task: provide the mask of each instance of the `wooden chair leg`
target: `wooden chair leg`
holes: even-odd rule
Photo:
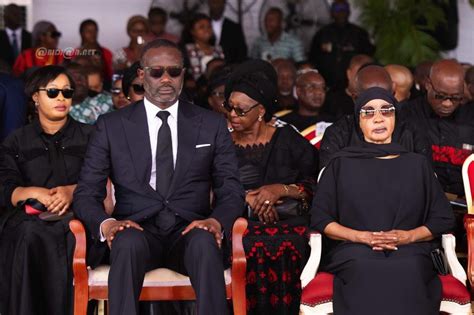
[[[84,293],[84,290],[80,290],[79,288],[75,287],[74,290],[74,315],[87,315],[88,299],[88,293]]]
[[[234,315],[245,315],[247,314],[246,309],[246,299],[242,300],[244,301],[238,300],[233,300],[233,307]]]

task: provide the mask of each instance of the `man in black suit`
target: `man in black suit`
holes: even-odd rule
[[[223,255],[223,235],[229,236],[234,221],[244,210],[244,192],[240,183],[234,146],[224,118],[219,114],[200,108],[178,98],[184,81],[183,55],[175,43],[158,38],[143,47],[139,76],[144,79],[145,99],[118,111],[98,117],[96,133],[90,141],[79,181],[74,196],[74,207],[77,217],[86,224],[93,237],[107,242],[110,249],[109,298],[111,314],[137,314],[139,297],[145,274],[149,270],[164,266],[189,275],[197,297],[198,314],[215,315],[228,314],[225,295]],[[111,178],[115,188],[116,203],[112,217],[104,211],[103,202],[106,195],[106,179]],[[212,208],[210,204],[210,193],[211,187],[214,195]]]
[[[216,41],[223,49],[225,59],[228,64],[235,63],[239,63],[243,61],[247,58],[247,46],[241,25],[236,23],[225,17],[223,15],[226,3],[226,0],[208,0],[209,12],[212,22],[212,27],[216,37]]]
[[[4,18],[5,30],[0,30],[0,59],[12,67],[16,58],[20,52],[31,47],[32,41],[31,33],[21,28],[22,13],[20,7],[14,4],[8,4],[4,10]]]

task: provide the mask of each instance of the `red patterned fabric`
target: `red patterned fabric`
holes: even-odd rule
[[[472,151],[448,146],[444,146],[432,145],[433,161],[439,162],[443,162],[458,166],[462,166],[462,165],[467,158],[472,152]]]
[[[316,136],[316,129],[315,129],[309,133],[305,136],[306,139],[311,142]],[[318,149],[320,149],[321,143],[321,141],[319,141],[313,145]]]
[[[247,282],[246,286],[247,302],[247,315],[254,315],[268,314],[273,315],[289,315],[298,314],[300,302],[301,288],[300,275],[303,268],[306,263],[309,252],[308,239],[308,226],[293,224],[271,224],[265,225],[261,223],[249,220],[249,226],[244,235],[243,241],[247,259]]]
[[[332,302],[333,290],[333,283],[334,275],[324,272],[319,272],[316,276],[302,291],[301,303],[312,307],[329,302]],[[444,276],[440,275],[439,277],[442,284],[442,300],[453,302],[463,305],[470,303],[470,294],[466,287],[458,280],[451,275]]]

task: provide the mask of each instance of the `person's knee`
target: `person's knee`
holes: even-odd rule
[[[111,247],[111,255],[118,252],[123,253],[129,253],[130,255],[141,256],[148,255],[149,248],[146,239],[145,235],[141,231],[131,228],[119,232],[116,234]]]
[[[201,229],[194,229],[189,232],[186,249],[186,254],[189,254],[196,258],[202,258],[214,256],[219,253],[217,242],[213,234],[205,230]]]

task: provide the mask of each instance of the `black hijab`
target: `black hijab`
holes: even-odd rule
[[[390,92],[380,87],[372,87],[362,92],[355,101],[354,112],[356,134],[353,138],[350,146],[343,149],[335,154],[331,160],[341,157],[364,158],[371,158],[382,157],[390,155],[398,155],[410,152],[396,142],[400,135],[400,125],[396,121],[394,130],[392,134],[392,142],[388,144],[379,144],[369,143],[365,141],[359,125],[360,119],[360,111],[363,106],[372,100],[377,99],[381,99],[393,105],[396,110],[396,118],[399,112],[400,106],[398,102]]]

